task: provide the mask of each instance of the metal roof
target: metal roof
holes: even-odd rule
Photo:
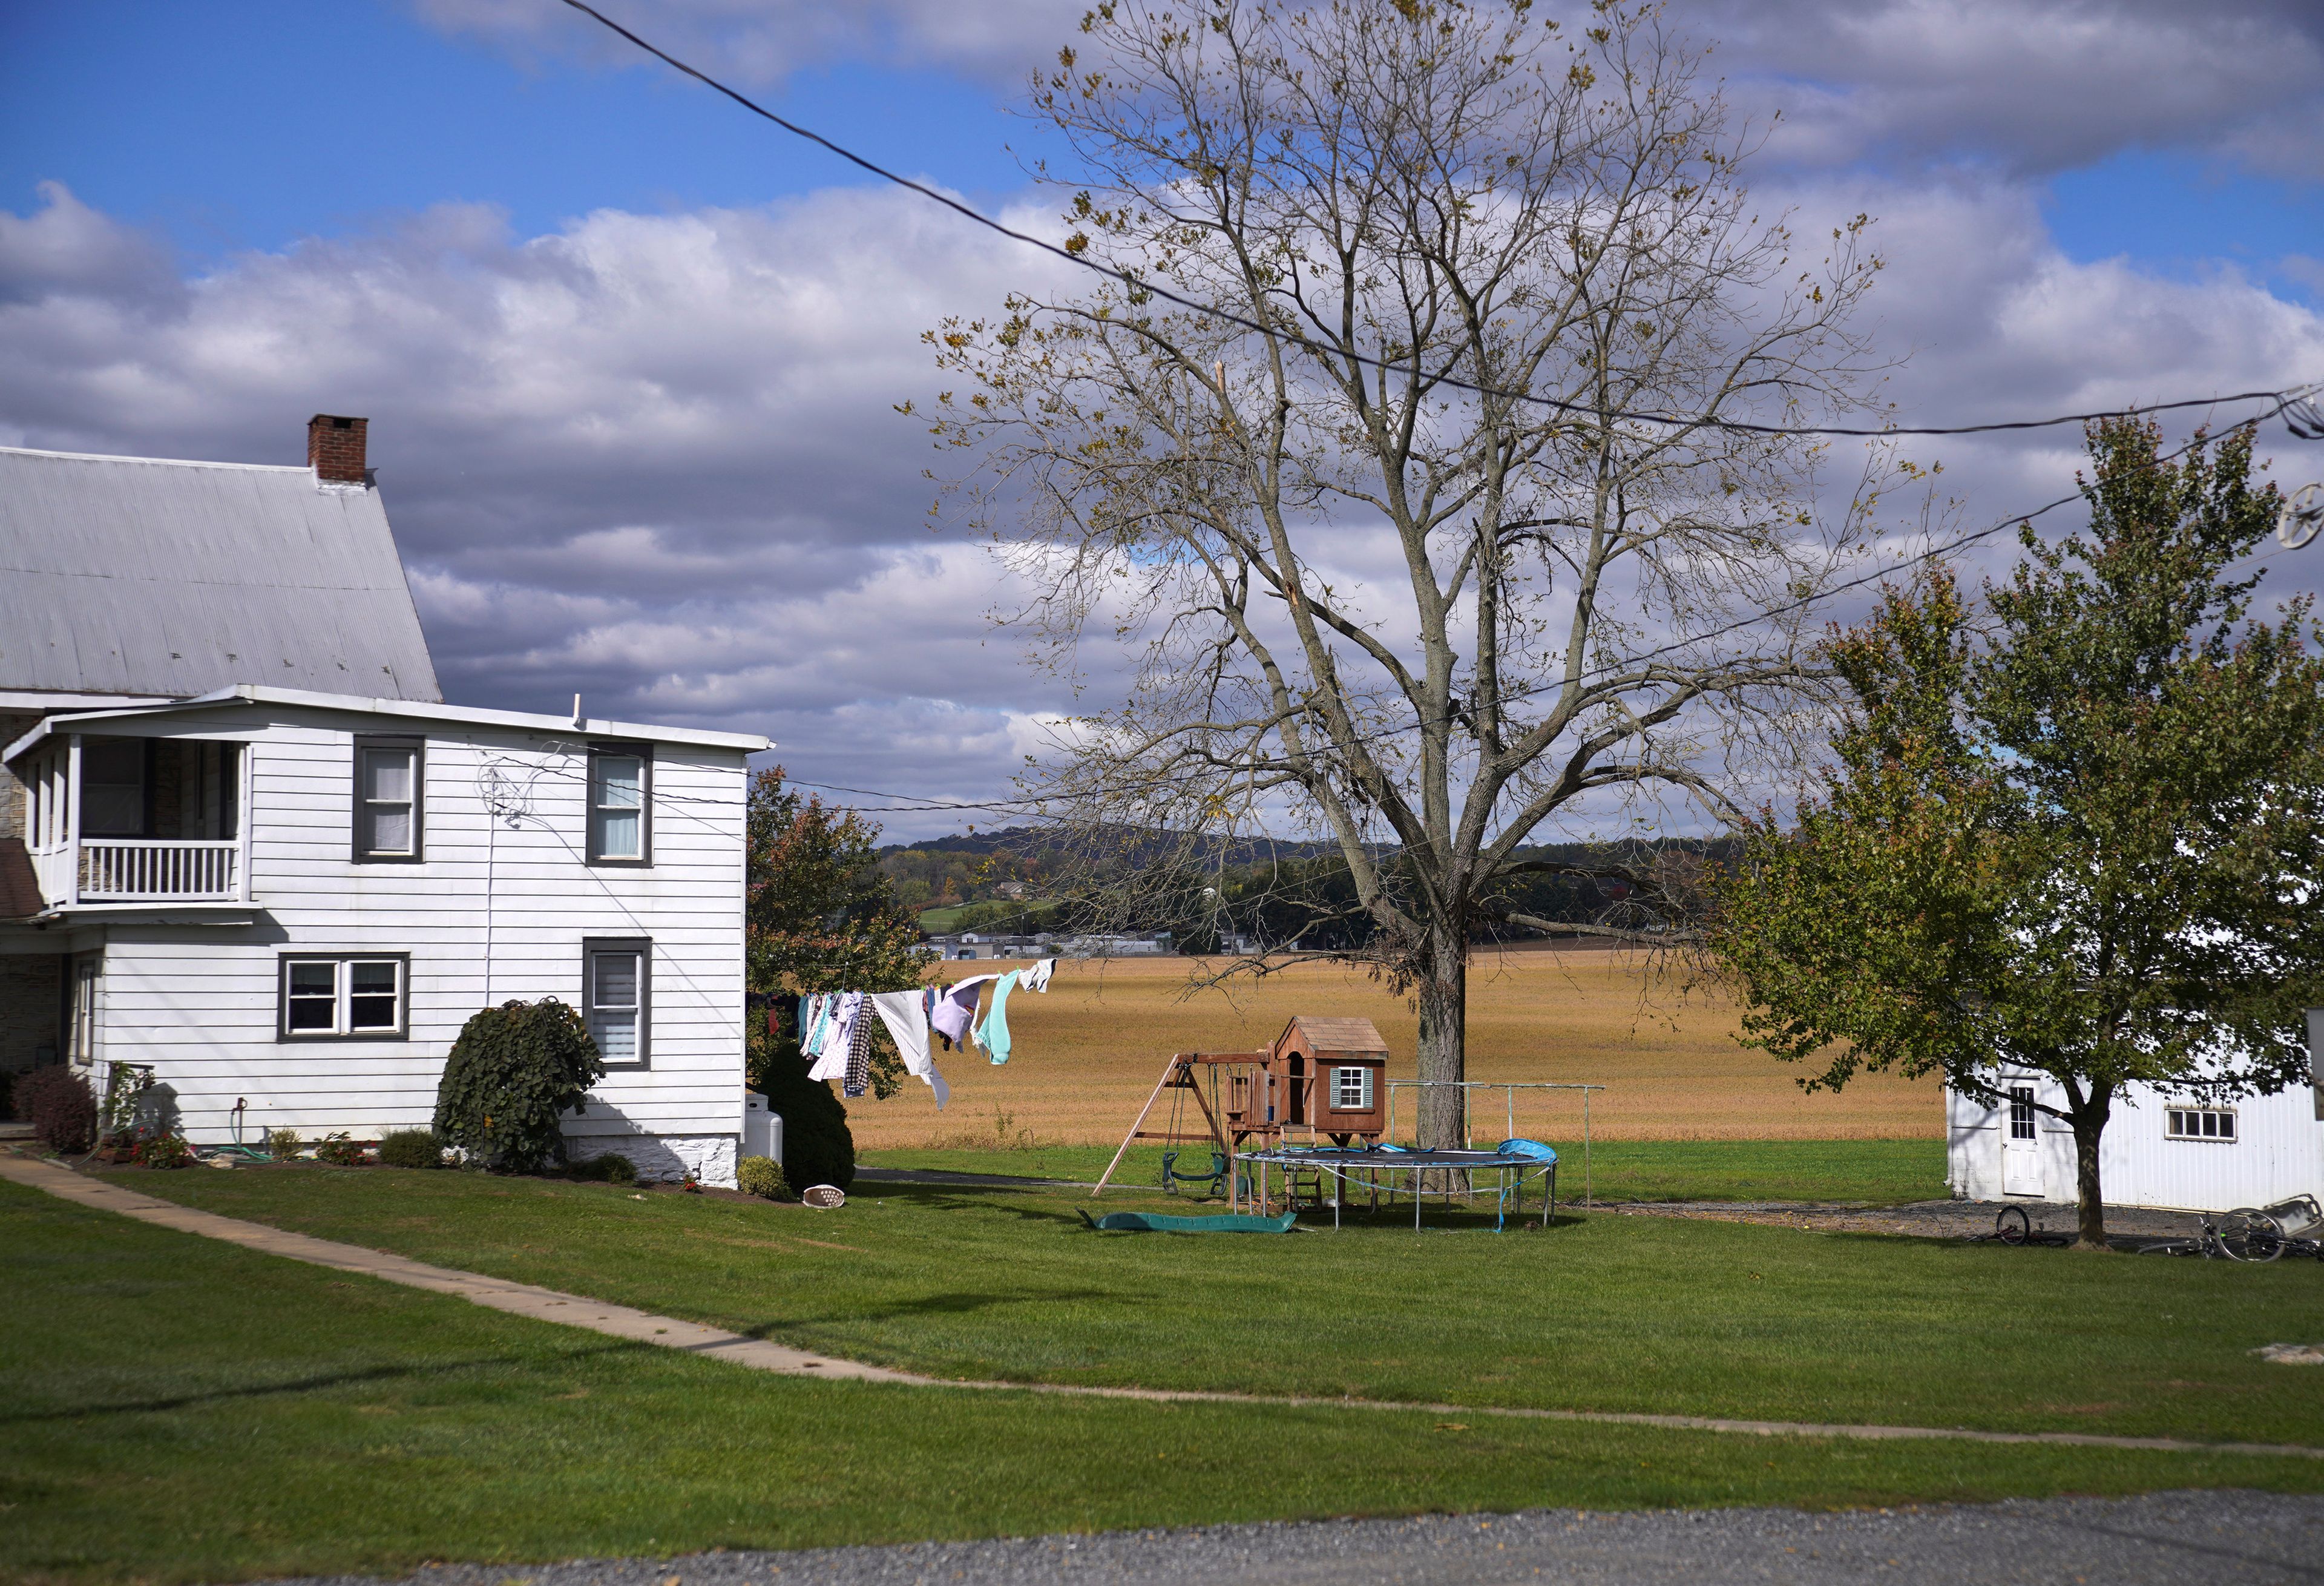
[[[310,468],[78,455],[0,447],[0,689],[187,696],[240,682],[419,702],[439,702],[440,692],[379,493],[370,485],[321,484]]]
[[[193,713],[243,704],[320,709],[407,720],[510,727],[563,741],[576,737],[626,740],[736,750],[748,754],[774,747],[772,741],[760,734],[663,726],[595,718],[561,716],[351,696],[320,691],[265,687],[244,683],[186,700],[97,710],[57,709],[0,751],[0,759],[14,760],[52,734],[73,732],[89,724]]]

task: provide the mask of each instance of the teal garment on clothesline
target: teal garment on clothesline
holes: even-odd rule
[[[1020,972],[1009,972],[996,982],[991,1008],[977,1030],[978,1037],[990,1054],[991,1063],[996,1065],[1007,1063],[1010,1051],[1010,1037],[1004,1012],[1006,1000],[1018,982]]]

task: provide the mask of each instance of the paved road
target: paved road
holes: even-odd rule
[[[1049,1586],[1066,1581],[1189,1586],[1486,1586],[1541,1581],[1627,1586],[1734,1581],[1826,1586],[1845,1582],[2213,1586],[2324,1581],[2324,1498],[2240,1492],[2177,1492],[2120,1499],[2018,1500],[1987,1506],[1813,1514],[1780,1508],[1607,1514],[1548,1509],[1508,1516],[1341,1521],[784,1553],[745,1552],[537,1566],[439,1565],[407,1578],[415,1586]],[[348,1577],[327,1586],[382,1586]]]

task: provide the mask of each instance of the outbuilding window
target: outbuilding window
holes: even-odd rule
[[[588,853],[592,862],[645,864],[650,859],[650,752],[641,746],[597,745],[590,752],[588,784]]]
[[[2170,1139],[2231,1144],[2236,1138],[2236,1112],[2227,1109],[2172,1108],[2167,1111],[2167,1132]]]
[[[402,1039],[408,1032],[409,954],[366,953],[338,955],[287,954],[281,957],[278,992],[278,1038],[285,1041],[314,1039]]]
[[[1333,1071],[1332,1108],[1341,1111],[1370,1111],[1373,1105],[1373,1070],[1364,1065],[1336,1066]]]
[[[2009,1139],[2021,1140],[2034,1140],[2036,1137],[2035,1112],[2033,1087],[2021,1085],[2012,1087],[2009,1092],[2008,1121]]]
[[[363,735],[355,739],[355,782],[353,859],[360,862],[417,862],[424,855],[424,743],[418,738]]]

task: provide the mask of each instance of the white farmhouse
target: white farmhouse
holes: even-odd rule
[[[2299,1194],[2324,1195],[2324,1075],[2272,1095],[2206,1102],[2134,1085],[2115,1101],[2101,1145],[2099,1182],[2107,1205],[2216,1212],[2264,1205]],[[2074,1139],[2066,1123],[2036,1110],[2036,1103],[2064,1109],[2064,1088],[2046,1074],[2003,1068],[1997,1082],[2010,1100],[1991,1108],[1948,1089],[1949,1182],[1955,1195],[1983,1201],[2024,1200],[2070,1202],[2076,1196],[2077,1174]],[[2324,1049],[2324,1010],[2310,1013],[2311,1054]]]
[[[377,490],[364,465],[364,420],[317,417],[306,468],[0,451],[0,1070],[69,1061],[103,1083],[117,1064],[146,1067],[196,1144],[258,1140],[270,1128],[364,1137],[429,1123],[444,1060],[465,1019],[490,1003],[553,996],[583,1010],[610,1070],[566,1130],[576,1157],[619,1151],[649,1176],[731,1185],[745,1126],[743,932],[745,755],[770,745],[755,736],[443,705]]]

